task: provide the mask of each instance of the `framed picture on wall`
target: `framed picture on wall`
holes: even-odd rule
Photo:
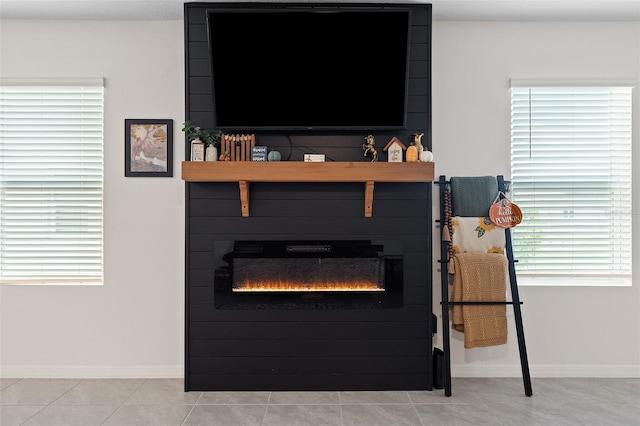
[[[125,177],[173,177],[173,120],[169,119],[125,119]]]

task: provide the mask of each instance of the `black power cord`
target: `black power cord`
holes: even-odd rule
[[[287,157],[284,161],[288,161],[290,160],[293,148],[295,148],[303,152],[307,152],[310,151],[315,154],[321,154],[316,150],[312,148],[305,145],[294,143],[290,135],[286,135],[289,145],[289,152]],[[325,155],[325,159],[326,159],[330,161],[335,161],[334,159],[330,157]]]

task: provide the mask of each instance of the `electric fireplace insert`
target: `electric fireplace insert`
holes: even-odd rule
[[[322,241],[234,241],[232,250],[222,255],[222,265],[215,269],[214,283],[215,305],[216,309],[316,309],[347,308],[379,308],[396,307],[402,305],[402,279],[403,269],[402,250],[392,242],[375,243],[368,240]]]

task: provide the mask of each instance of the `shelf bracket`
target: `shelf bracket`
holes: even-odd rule
[[[245,180],[240,180],[239,183],[240,197],[241,205],[242,217],[249,217],[249,182]]]
[[[374,181],[366,181],[365,186],[365,202],[364,217],[372,217],[373,193],[374,195]]]

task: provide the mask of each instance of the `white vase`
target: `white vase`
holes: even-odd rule
[[[206,148],[205,155],[205,161],[218,161],[218,148],[212,145],[208,145]]]

